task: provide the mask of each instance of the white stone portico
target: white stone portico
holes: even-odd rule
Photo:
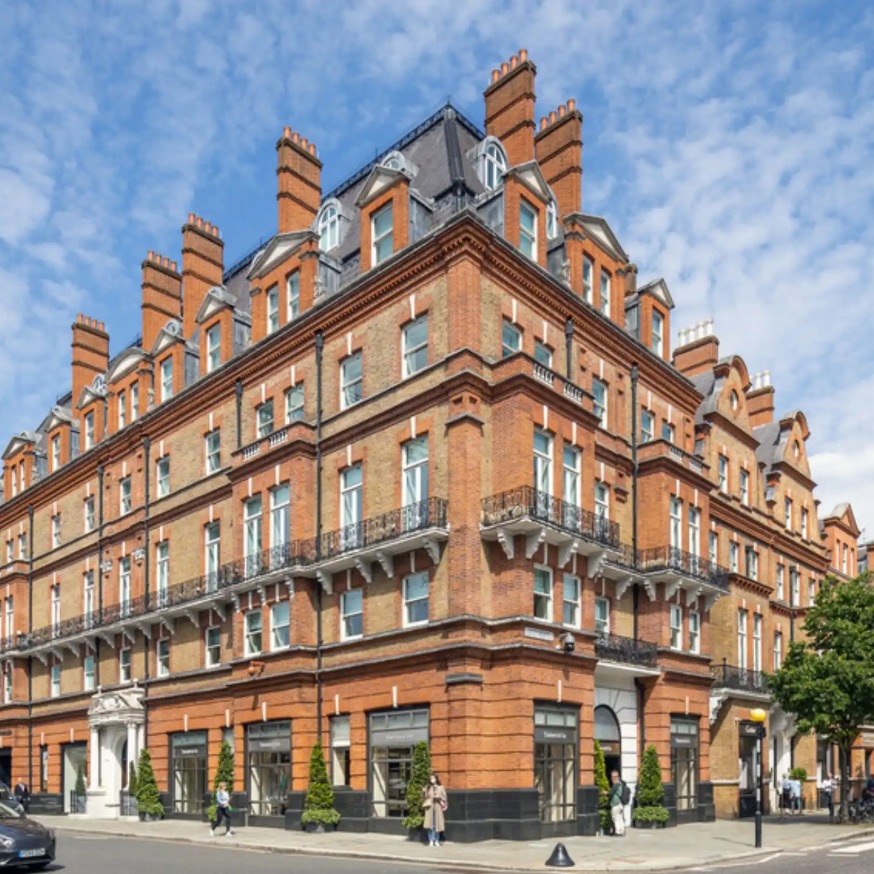
[[[87,815],[92,818],[118,818],[120,813],[120,793],[125,784],[127,762],[137,761],[142,746],[145,715],[143,701],[144,691],[134,683],[133,687],[123,690],[105,692],[99,687],[91,702],[88,712],[90,735],[89,747],[90,763],[90,783],[87,793]]]

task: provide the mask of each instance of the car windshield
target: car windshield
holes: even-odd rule
[[[20,819],[23,815],[21,811],[13,807],[7,801],[0,800],[0,820],[15,819]]]

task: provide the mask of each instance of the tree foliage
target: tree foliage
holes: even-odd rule
[[[874,589],[868,574],[846,582],[828,578],[817,595],[815,605],[808,610],[803,629],[806,640],[792,643],[781,669],[769,677],[769,686],[775,699],[786,712],[794,714],[799,732],[813,732],[841,749],[843,787],[849,786],[848,760],[850,750],[862,726],[874,722]],[[846,791],[842,796],[841,819],[846,818]]]
[[[152,816],[163,816],[164,810],[153,769],[149,750],[144,747],[140,753],[138,769],[137,792],[137,807],[139,812]]]
[[[407,814],[402,822],[407,829],[423,827],[424,822],[423,791],[429,782],[431,773],[431,762],[430,753],[427,743],[419,742],[414,748],[411,773],[411,778],[406,790],[406,798]]]
[[[604,834],[609,834],[612,824],[609,796],[610,792],[610,785],[606,771],[606,763],[603,750],[598,740],[594,741],[594,776],[595,784],[598,790],[598,805],[601,828]]]
[[[211,800],[206,812],[209,821],[216,821],[216,793],[220,784],[225,782],[228,793],[233,792],[234,780],[234,753],[228,741],[222,741],[211,795]]]
[[[302,823],[317,823],[335,825],[340,819],[340,814],[334,807],[334,792],[329,780],[321,743],[319,739],[313,747],[310,760],[308,786],[301,818]]]
[[[665,794],[662,779],[662,772],[657,750],[655,745],[650,744],[645,750],[642,759],[640,775],[637,787],[637,805],[633,811],[632,818],[635,822],[655,822],[662,823],[667,822],[669,815],[663,804]]]
[[[77,768],[75,786],[75,794],[78,796],[85,796],[87,791],[86,783],[84,773],[83,765],[79,764]]]
[[[128,792],[130,796],[135,798],[137,793],[137,772],[135,763],[132,759],[129,763],[128,784]]]

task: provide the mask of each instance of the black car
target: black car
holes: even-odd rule
[[[29,818],[23,813],[3,801],[0,801],[0,868],[13,867],[26,867],[32,870],[43,869],[55,860],[56,842],[54,831]]]

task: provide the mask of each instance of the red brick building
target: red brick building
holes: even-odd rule
[[[738,800],[736,721],[762,696],[749,674],[767,668],[761,648],[744,663],[735,649],[737,611],[767,617],[765,635],[790,633],[804,606],[774,586],[779,561],[818,581],[827,568],[804,451],[808,425],[799,413],[774,421],[771,388],[751,383],[741,359],[718,359],[715,339],[703,328],[671,356],[671,293],[662,279],[637,284],[637,270],[605,219],[581,211],[582,117],[572,100],[536,120],[534,66],[523,51],[494,72],[486,92],[484,132],[448,105],[330,193],[323,192],[316,146],[287,127],[277,144],[278,230],[268,244],[233,266],[225,266],[219,228],[191,214],[182,229],[181,262],[150,251],[142,266],[142,340],[111,358],[104,324],[82,315],[73,326],[71,387],[36,430],[13,437],[4,454],[2,599],[3,733],[0,767],[31,782],[35,807],[68,806],[78,767],[87,772],[89,814],[117,816],[130,760],[148,745],[170,814],[200,815],[223,739],[235,747],[238,800],[253,823],[297,826],[312,744],[322,737],[345,828],[399,830],[413,745],[424,739],[449,790],[448,832],[454,840],[595,832],[594,740],[632,786],[644,744],[657,745],[674,820],[708,819]],[[758,570],[733,564],[741,547],[758,551]],[[791,529],[783,520],[784,500],[792,501]],[[746,500],[733,482],[747,472]]]

